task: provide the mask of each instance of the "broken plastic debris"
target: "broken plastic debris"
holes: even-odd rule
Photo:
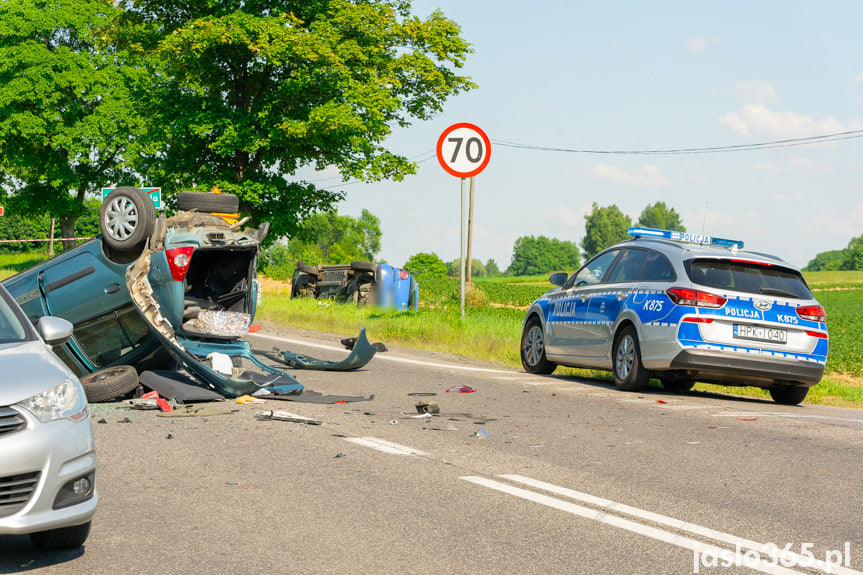
[[[418,413],[423,414],[425,413],[430,414],[438,414],[440,411],[440,407],[438,403],[434,402],[423,402],[419,403],[415,406]]]
[[[156,409],[159,407],[156,398],[143,398],[124,400],[124,404],[134,409]]]
[[[236,401],[239,404],[263,404],[267,402],[262,399],[250,396],[251,395],[244,395],[237,398]]]
[[[659,399],[655,402],[662,404],[667,404],[667,401]]]
[[[304,423],[310,425],[320,425],[324,422],[299,415],[284,411],[278,410],[268,411],[258,412],[257,415],[258,419],[269,420],[276,420],[300,423]]]
[[[475,389],[468,386],[455,386],[446,390],[447,393],[472,393],[476,391]]]
[[[481,438],[485,438],[492,437],[492,434],[483,428],[479,428],[475,433],[475,437]]]
[[[230,356],[217,352],[213,352],[206,356],[210,361],[211,366],[213,370],[221,374],[229,376],[233,376],[233,365]]]

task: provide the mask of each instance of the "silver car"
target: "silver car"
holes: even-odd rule
[[[72,324],[60,318],[47,316],[38,321],[38,333],[5,288],[0,285],[0,534],[28,534],[36,546],[45,549],[73,548],[82,545],[88,536],[98,500],[95,483],[96,460],[90,415],[84,391],[76,377],[51,351],[51,346],[61,344],[71,336]]]
[[[530,373],[551,373],[557,365],[610,370],[618,389],[633,391],[642,390],[652,376],[658,378],[666,390],[687,391],[698,381],[728,385],[755,386],[768,389],[775,402],[798,405],[806,396],[809,388],[821,381],[827,358],[829,342],[824,308],[815,300],[799,270],[775,256],[741,250],[744,242],[645,228],[631,228],[633,238],[602,251],[569,277],[563,273],[552,274],[550,281],[557,286],[532,303],[526,314],[521,342],[522,366]]]

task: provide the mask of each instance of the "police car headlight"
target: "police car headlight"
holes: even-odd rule
[[[68,378],[58,386],[31,397],[19,403],[20,406],[28,410],[43,423],[46,423],[60,419],[69,419],[76,421],[86,418],[88,414],[88,408],[85,394],[79,384]]]

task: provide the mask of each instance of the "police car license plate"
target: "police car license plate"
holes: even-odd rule
[[[783,344],[787,342],[787,330],[762,326],[742,324],[734,324],[734,330],[733,334],[735,338]]]

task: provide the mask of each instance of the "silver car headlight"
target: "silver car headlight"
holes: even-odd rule
[[[88,407],[86,397],[80,385],[68,378],[58,386],[22,401],[18,404],[28,410],[43,423],[65,418],[76,421],[86,418],[88,414]]]

